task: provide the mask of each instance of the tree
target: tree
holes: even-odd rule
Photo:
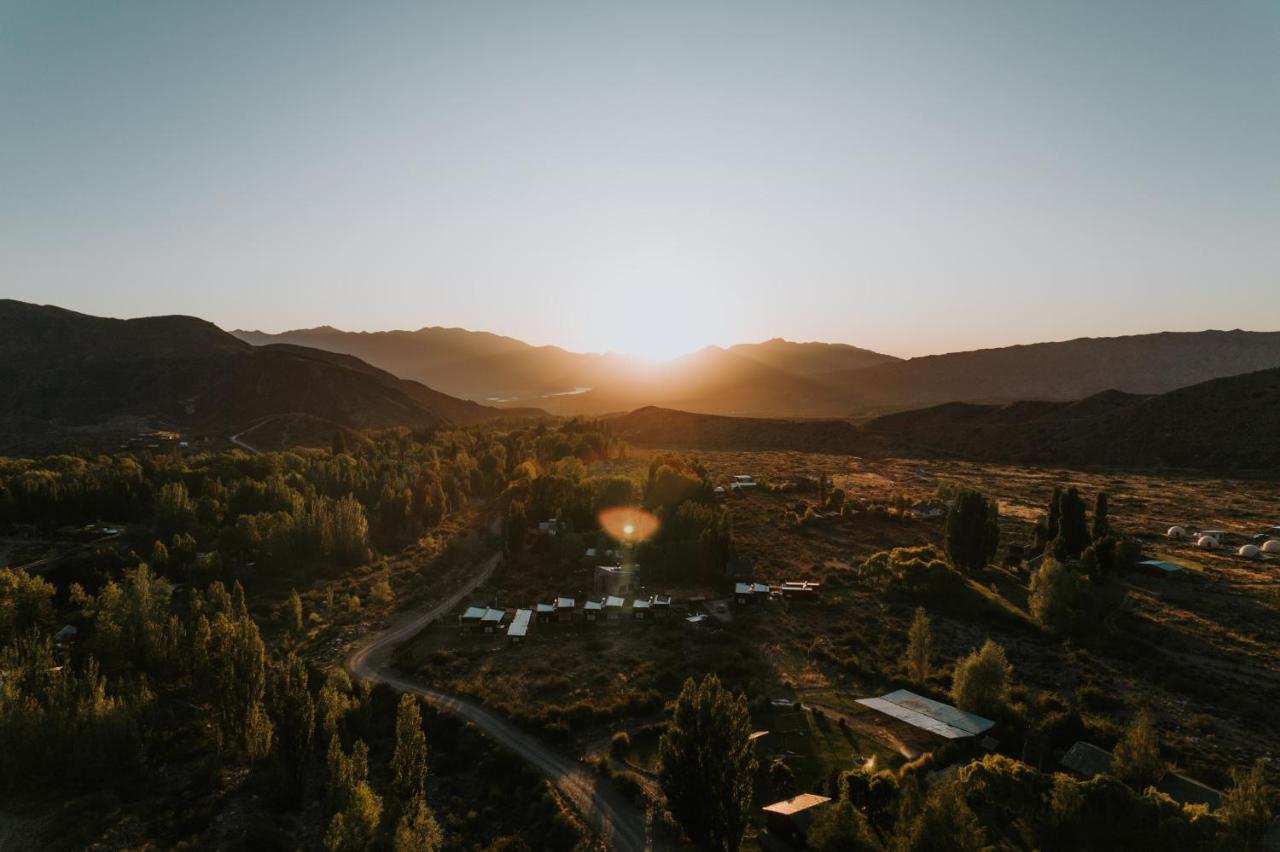
[[[1059,494],[1059,523],[1057,535],[1050,540],[1048,549],[1057,560],[1064,562],[1079,558],[1090,542],[1090,538],[1084,502],[1075,486]]]
[[[1108,504],[1108,495],[1106,491],[1101,491],[1096,495],[1091,534],[1091,540],[1095,542],[1110,535],[1112,531],[1109,519]]]
[[[391,761],[392,789],[397,802],[407,803],[425,794],[425,777],[427,769],[427,749],[418,702],[411,694],[405,693],[401,697],[398,707],[395,728],[395,746]]]
[[[53,625],[53,599],[56,592],[55,586],[39,576],[32,576],[24,569],[0,568],[0,643],[7,643],[34,629],[44,629]]]
[[[918,607],[909,630],[906,657],[906,665],[909,679],[918,684],[922,684],[927,680],[933,647],[930,621],[923,607]]]
[[[717,676],[709,674],[697,685],[689,677],[676,701],[672,720],[659,743],[659,782],[668,800],[671,811],[692,841],[703,848],[723,852],[737,852],[749,817],[756,760],[749,738],[751,730],[745,695],[734,696],[723,688]]]
[[[443,832],[421,796],[413,801],[396,824],[392,840],[392,849],[396,852],[436,852],[443,847]]]
[[[1160,757],[1154,718],[1150,711],[1144,708],[1137,713],[1114,750],[1113,774],[1136,790],[1141,790],[1147,786],[1156,783],[1165,774],[1166,768]]]
[[[302,601],[300,596],[296,589],[292,589],[288,601],[287,615],[289,632],[295,637],[301,636],[304,628],[304,610]]]
[[[371,843],[381,819],[382,802],[367,781],[368,749],[363,740],[356,740],[350,755],[345,754],[337,737],[330,740],[327,756],[330,782],[329,799],[333,813],[323,841],[330,852],[363,850]]]
[[[945,852],[975,852],[989,848],[985,832],[976,815],[966,801],[961,785],[953,780],[942,784],[931,790],[924,803],[920,813],[911,825],[907,839],[907,848],[915,852]]]
[[[394,601],[394,593],[391,586],[388,571],[384,568],[377,579],[372,586],[370,592],[370,597],[374,604],[381,607],[389,606]]]
[[[979,651],[972,652],[956,665],[951,693],[956,704],[963,709],[978,713],[999,714],[1007,704],[1012,670],[1002,646],[988,638]]]
[[[1046,557],[1039,570],[1031,577],[1029,600],[1030,612],[1036,622],[1046,629],[1057,632],[1066,632],[1075,627],[1092,594],[1092,588],[1089,581],[1082,573],[1064,565],[1051,557]]]
[[[805,836],[806,848],[821,852],[875,852],[883,848],[872,831],[865,816],[846,801],[837,801],[817,810],[812,824]]]
[[[949,558],[956,567],[974,574],[985,567],[995,555],[999,542],[998,509],[995,503],[976,490],[964,489],[957,496],[955,505],[947,516],[945,528],[944,546]]]
[[[277,734],[276,758],[284,778],[288,797],[295,801],[304,789],[314,737],[316,710],[309,688],[309,677],[305,662],[291,652],[283,663],[273,669],[269,703]]]
[[[1265,766],[1260,760],[1246,771],[1234,767],[1230,772],[1232,784],[1225,792],[1218,813],[1233,841],[1247,849],[1263,835],[1271,824],[1275,812],[1276,791],[1267,782]]]

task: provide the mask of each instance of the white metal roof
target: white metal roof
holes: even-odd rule
[[[556,607],[555,603],[537,603],[535,607],[536,612],[540,614],[543,613],[550,613],[555,611]]]
[[[487,611],[487,607],[469,606],[462,615],[462,618],[468,620],[483,618]]]
[[[650,608],[652,604],[649,600],[641,599],[635,599],[632,603],[632,609],[646,609]]]
[[[504,609],[488,608],[484,613],[481,619],[482,622],[491,622],[496,623],[501,622],[506,613]]]
[[[735,584],[735,594],[740,595],[744,595],[751,594],[753,590],[752,584],[740,582]]]
[[[531,611],[527,609],[518,609],[512,622],[507,631],[507,635],[511,637],[522,637],[527,635],[532,615]]]
[[[571,609],[575,607],[575,599],[571,597],[558,597],[556,603],[556,607],[562,609]]]
[[[920,728],[948,739],[958,739],[982,733],[993,727],[995,723],[991,720],[958,709],[952,706],[920,696],[907,690],[898,690],[877,698],[857,699],[859,703]]]
[[[655,595],[653,602],[655,606],[669,606],[673,599],[667,595]]]
[[[625,604],[625,600],[621,597],[609,595],[604,602],[605,607],[612,608],[622,608]]]
[[[602,601],[587,600],[584,605],[584,610],[594,611],[595,610],[601,610],[604,605]]]

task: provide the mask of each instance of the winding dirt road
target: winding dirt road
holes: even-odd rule
[[[430,687],[408,676],[395,672],[389,664],[395,649],[438,618],[452,611],[468,596],[487,581],[498,565],[499,555],[495,554],[483,563],[478,572],[461,587],[430,609],[405,614],[385,630],[361,641],[346,660],[346,667],[353,675],[421,696],[434,707],[472,722],[494,740],[524,759],[543,773],[572,804],[610,849],[622,852],[644,852],[647,848],[644,814],[583,764],[555,751],[492,711]]]

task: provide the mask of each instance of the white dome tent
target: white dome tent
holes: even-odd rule
[[[1258,558],[1261,554],[1261,550],[1257,545],[1251,544],[1242,545],[1237,552],[1237,555],[1248,558]]]
[[[1184,527],[1175,525],[1176,526],[1170,526],[1165,536],[1170,539],[1182,539],[1186,537],[1186,531]]]
[[[1201,549],[1210,550],[1215,549],[1220,545],[1217,539],[1211,536],[1203,535],[1198,538],[1196,542],[1196,546]]]
[[[1280,555],[1280,539],[1270,539],[1263,544],[1261,548],[1263,553]]]

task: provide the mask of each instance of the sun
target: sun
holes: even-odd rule
[[[592,313],[595,329],[592,335],[595,351],[608,351],[631,355],[653,361],[668,361],[732,337],[731,320],[734,309],[731,302],[722,301],[712,289],[698,286],[680,276],[655,279],[626,279],[610,286],[602,293]]]

